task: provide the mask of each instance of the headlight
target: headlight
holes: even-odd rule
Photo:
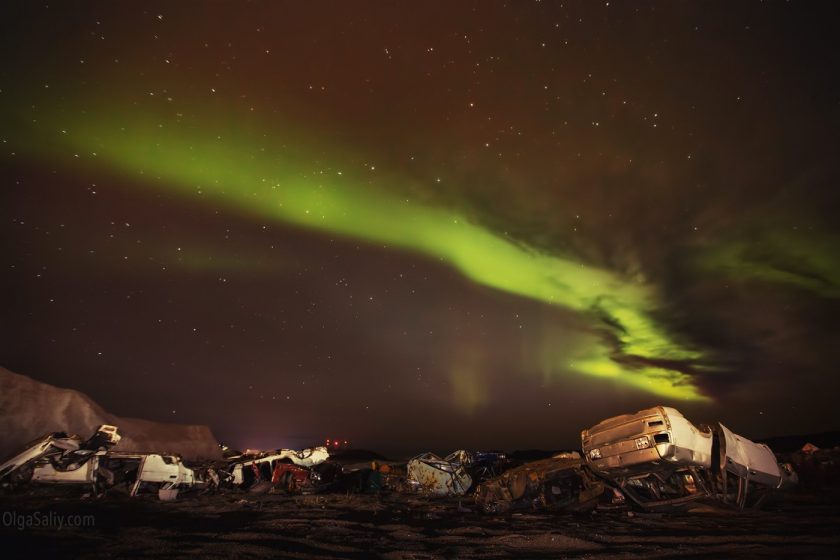
[[[601,453],[599,449],[594,449],[589,452],[589,458],[593,460],[596,460],[601,458]]]
[[[650,447],[650,440],[645,436],[636,439],[635,442],[636,449],[640,450],[643,449]]]

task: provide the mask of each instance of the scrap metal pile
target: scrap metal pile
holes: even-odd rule
[[[133,496],[154,491],[163,500],[174,500],[180,491],[197,490],[201,493],[230,489],[255,493],[374,492],[390,491],[420,494],[432,497],[463,496],[471,493],[477,506],[485,512],[504,512],[516,509],[545,509],[559,511],[578,511],[599,508],[632,507],[649,510],[674,509],[704,499],[738,508],[757,507],[770,491],[791,487],[798,479],[790,464],[780,464],[770,449],[733,433],[722,424],[695,426],[676,409],[660,406],[604,420],[581,434],[581,452],[567,452],[519,465],[500,452],[456,451],[442,458],[432,453],[423,453],[404,463],[373,462],[370,466],[346,467],[332,460],[325,446],[298,451],[286,449],[264,452],[228,453],[226,461],[188,467],[176,455],[116,452],[110,450],[121,439],[116,427],[103,424],[89,440],[60,433],[46,434],[0,466],[0,485],[6,489],[17,489],[35,484],[65,484],[89,485],[95,496],[119,487]]]

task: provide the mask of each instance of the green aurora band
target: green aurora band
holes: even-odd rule
[[[297,154],[287,146],[301,143],[271,141],[258,124],[221,122],[206,115],[174,119],[171,111],[165,116],[135,107],[116,113],[98,109],[50,119],[40,118],[23,137],[22,151],[36,157],[45,156],[109,168],[141,180],[143,185],[235,209],[254,216],[415,252],[449,265],[475,283],[565,308],[588,316],[606,343],[556,367],[612,380],[670,399],[706,400],[686,371],[696,370],[702,354],[674,340],[654,318],[656,294],[651,286],[629,281],[608,270],[563,257],[544,254],[496,234],[454,212],[405,199],[397,189],[374,188],[371,177],[348,171],[326,171],[314,161],[324,158],[322,149]],[[406,180],[377,171],[376,183],[402,181]],[[348,161],[335,150],[326,152],[340,156],[329,161]]]
[[[792,231],[781,231],[777,230],[742,235],[740,239],[730,239],[712,246],[699,253],[695,262],[699,273],[722,275],[739,282],[790,286],[826,299],[840,298],[840,260],[837,249],[840,245],[840,238],[823,233],[807,235]]]

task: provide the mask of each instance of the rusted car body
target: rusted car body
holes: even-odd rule
[[[463,460],[468,452],[461,450],[452,453],[444,459],[430,452],[416,456],[408,462],[406,481],[409,488],[413,491],[431,496],[462,496],[471,488],[473,481]]]
[[[580,511],[593,509],[607,490],[606,484],[588,469],[584,460],[577,452],[559,454],[547,459],[531,462],[509,470],[498,476],[480,484],[475,491],[475,503],[487,513],[499,513],[517,509],[543,509],[569,511]]]
[[[740,508],[757,505],[768,490],[784,487],[794,482],[794,474],[785,466],[778,464],[771,450],[765,445],[755,443],[728,430],[723,424],[695,426],[674,408],[659,406],[605,420],[581,433],[582,447],[587,464],[594,472],[615,484],[625,495],[638,505],[647,509],[678,507],[699,499],[713,498]]]
[[[407,463],[404,484],[400,485],[408,490],[434,496],[458,496],[466,494],[472,487],[483,481],[498,475],[508,467],[509,461],[505,453],[497,451],[477,451],[457,450],[442,458],[432,453],[425,453],[415,457]]]

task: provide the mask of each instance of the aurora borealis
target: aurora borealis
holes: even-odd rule
[[[3,22],[42,22],[4,32],[2,92],[4,279],[10,299],[0,354],[8,368],[85,391],[112,409],[132,415],[207,424],[236,445],[308,445],[338,430],[369,447],[566,446],[589,420],[657,403],[740,421],[759,435],[819,429],[835,416],[827,388],[837,389],[830,352],[838,337],[831,323],[839,293],[833,124],[838,120],[836,84],[820,70],[827,61],[820,8],[749,2],[716,10],[683,3],[487,3],[412,5],[383,2],[355,9],[333,2],[309,9],[289,3],[206,4],[66,7],[18,5],[7,9]]]
[[[312,173],[313,162],[301,167],[301,157],[277,157],[285,151],[280,145],[261,148],[256,140],[236,133],[227,144],[218,140],[228,130],[219,126],[205,129],[175,124],[175,131],[153,124],[155,119],[119,120],[119,126],[97,125],[90,131],[85,123],[102,121],[86,110],[81,122],[53,132],[62,140],[66,136],[69,152],[89,153],[98,162],[110,163],[129,173],[152,173],[157,179],[152,185],[210,199],[212,203],[239,208],[251,215],[403,249],[416,251],[452,266],[476,283],[591,315],[595,322],[609,328],[622,356],[652,360],[688,361],[700,359],[700,354],[676,346],[646,314],[653,309],[653,299],[648,286],[633,283],[603,269],[558,256],[547,255],[494,234],[449,211],[424,206],[389,194],[387,187],[378,192],[356,186],[365,181],[359,177],[344,177],[342,172]],[[616,361],[601,360],[576,363],[569,359],[571,367],[586,373],[609,376],[660,395],[692,399],[700,397],[685,374],[663,368],[635,367],[623,372]],[[401,181],[397,174],[389,174],[387,181]],[[209,120],[199,113],[194,120],[203,123]],[[32,134],[40,140],[49,133]]]

